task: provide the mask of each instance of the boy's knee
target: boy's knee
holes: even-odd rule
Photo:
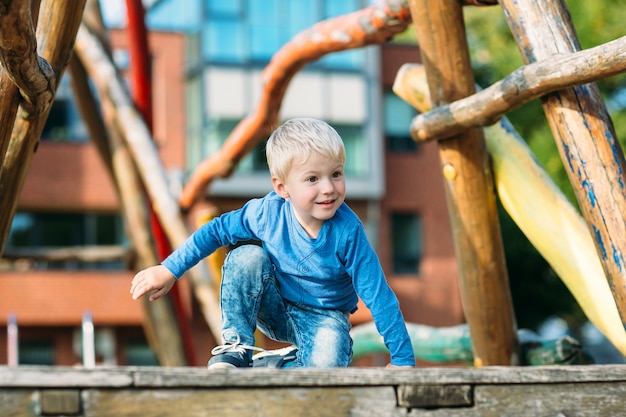
[[[261,265],[269,259],[267,254],[265,250],[261,247],[257,245],[251,244],[247,244],[238,247],[230,251],[224,263],[235,262],[240,265],[244,264],[251,265],[257,264]]]
[[[255,278],[259,279],[266,274],[271,265],[268,255],[262,247],[254,245],[244,245],[231,250],[228,254],[225,260],[222,268],[223,278],[239,280],[250,280]]]

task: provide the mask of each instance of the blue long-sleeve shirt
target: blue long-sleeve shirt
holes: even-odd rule
[[[355,312],[359,296],[371,312],[378,331],[382,336],[391,356],[391,363],[395,365],[415,365],[415,360],[411,343],[397,298],[388,285],[378,259],[366,236],[362,223],[356,214],[344,202],[332,218],[324,222],[316,238],[309,237],[296,219],[290,202],[271,192],[263,198],[251,200],[240,209],[226,213],[202,226],[182,245],[163,261],[163,265],[169,269],[178,279],[189,269],[220,247],[246,240],[260,240],[275,267],[281,295],[287,300],[293,303],[348,312]]]

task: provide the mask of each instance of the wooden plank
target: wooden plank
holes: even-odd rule
[[[41,388],[50,387],[64,388],[77,387],[100,387],[115,388],[132,386],[133,382],[133,375],[132,371],[137,368],[128,368],[122,367],[118,368],[89,370],[81,368],[65,367],[24,366],[20,367],[0,367],[0,387],[5,388],[37,387]]]
[[[382,368],[306,369],[291,370],[263,369],[221,371],[209,371],[200,367],[124,367],[87,369],[70,367],[0,367],[0,388],[125,388],[175,388],[186,387],[205,388],[218,387],[223,388],[254,387],[345,387],[418,385],[449,384],[489,385],[496,384],[539,384],[617,382],[626,382],[626,365],[594,365],[519,367],[443,368],[388,369]]]
[[[415,417],[524,417],[532,416],[544,417],[590,417],[607,416],[616,417],[626,415],[626,385],[622,383],[596,383],[594,384],[556,384],[534,385],[496,385],[478,386],[475,390],[475,406],[468,408],[445,408],[433,409],[415,408],[409,410],[408,416]]]
[[[398,387],[397,393],[399,406],[410,408],[427,408],[450,407],[469,407],[473,405],[473,391],[471,385],[433,385],[402,385]]]
[[[524,416],[585,417],[608,416],[616,417],[626,415],[626,383],[603,383],[599,382],[592,384],[524,385],[494,385],[477,387],[475,391],[476,406],[481,416],[490,417],[520,417]]]
[[[48,390],[43,390],[39,393],[40,397],[39,401],[41,414],[46,415],[78,415],[81,410],[81,398],[80,391],[76,389],[46,389]]]
[[[430,417],[525,416],[626,416],[626,365],[587,365],[582,366],[451,368],[424,368],[408,370],[387,370],[383,368],[282,370],[271,369],[210,372],[201,368],[125,368],[93,369],[45,367],[0,368],[0,416],[25,417],[35,415],[126,416],[162,415],[227,416],[251,415],[262,416],[426,416]]]
[[[7,390],[5,389],[0,389],[0,414],[4,417],[31,417],[38,414],[33,413],[34,408],[33,403],[34,390],[12,389]]]
[[[513,309],[498,217],[493,179],[482,129],[470,129],[452,138],[438,141],[438,146],[459,271],[461,294],[465,316],[469,325],[476,365],[515,365],[519,363]],[[410,8],[428,80],[432,103],[434,107],[472,95],[476,89],[469,57],[461,4],[455,0],[409,0]]]
[[[165,415],[164,410],[175,410],[175,415],[201,417],[238,417],[252,415],[262,417],[288,416],[293,417],[336,417],[349,416],[360,417],[406,416],[406,409],[397,406],[393,387],[380,387],[350,388],[339,388],[247,389],[212,389],[196,390],[190,389],[146,390],[87,390],[85,397],[84,417],[108,415],[120,417]]]
[[[551,93],[542,99],[542,104],[563,163],[592,236],[623,322],[626,325],[626,219],[626,190],[624,186],[626,166],[622,149],[616,137],[613,125],[598,87],[594,84],[587,84]],[[580,47],[566,4],[563,0],[536,1],[532,0],[503,0],[499,3],[505,11],[504,15],[522,53],[525,63],[552,58],[555,54],[579,51]]]

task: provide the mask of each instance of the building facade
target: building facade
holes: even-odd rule
[[[346,174],[348,189],[347,202],[362,219],[407,321],[441,327],[463,322],[453,244],[435,143],[417,146],[409,137],[408,125],[415,112],[391,92],[392,82],[401,63],[420,61],[417,47],[390,43],[328,56],[304,68],[291,82],[281,108],[280,119],[303,116],[322,118],[332,124],[343,137],[348,155]],[[244,0],[231,2],[189,2],[191,8],[174,12],[170,1],[159,2],[147,17],[151,27],[163,27],[162,21],[178,12],[180,19],[196,19],[184,29],[173,27],[149,33],[152,63],[154,138],[165,166],[173,179],[184,180],[198,163],[218,149],[241,119],[255,110],[262,88],[260,74],[273,55],[294,34],[320,20],[357,10],[368,3],[360,1],[311,0],[306,2]],[[19,328],[20,363],[75,364],[81,361],[80,334],[82,317],[89,311],[95,324],[97,363],[117,365],[156,363],[142,332],[142,313],[139,303],[131,300],[128,291],[133,271],[122,257],[98,263],[40,261],[35,258],[31,256],[4,258],[0,264],[0,325],[4,327],[13,316]],[[119,202],[115,187],[76,113],[67,81],[63,82],[24,187],[5,254],[30,248],[99,246],[129,249],[119,211]],[[240,164],[231,178],[214,181],[198,207],[209,207],[219,213],[240,207],[247,199],[264,195],[272,188],[261,144]],[[187,282],[180,280],[180,288],[199,366],[203,366],[214,343]],[[127,65],[126,38],[122,29],[110,33],[118,64]],[[0,364],[8,360],[6,332],[0,335]],[[365,305],[352,317],[355,325],[371,319]],[[188,214],[192,228],[200,223],[197,209]]]

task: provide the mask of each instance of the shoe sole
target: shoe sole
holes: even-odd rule
[[[207,367],[209,370],[223,369],[234,369],[238,368],[234,365],[230,363],[226,362],[219,362],[212,364]]]

